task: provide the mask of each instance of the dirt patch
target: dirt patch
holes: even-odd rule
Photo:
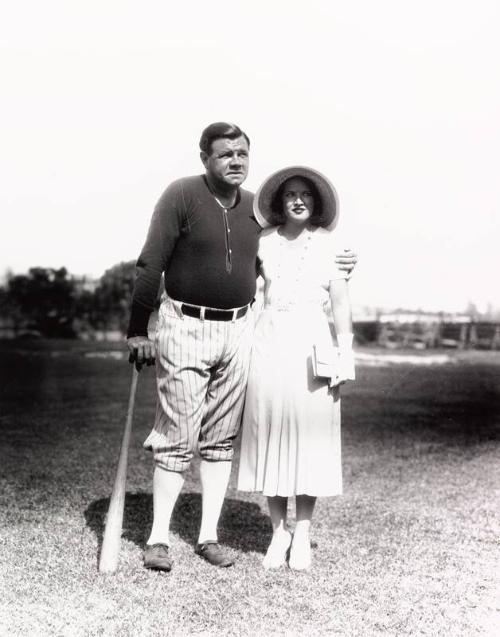
[[[356,363],[365,366],[383,366],[403,364],[410,365],[426,366],[450,364],[455,364],[457,360],[446,354],[415,355],[409,354],[397,354],[365,353],[356,353]]]

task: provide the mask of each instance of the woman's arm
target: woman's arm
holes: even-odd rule
[[[352,316],[351,306],[348,291],[348,283],[346,279],[330,280],[329,288],[329,292],[333,318],[339,350],[339,374],[338,383],[355,379],[354,364],[354,356],[352,348],[353,339]]]
[[[352,335],[352,317],[351,306],[348,291],[348,281],[345,279],[338,279],[329,281],[329,292],[333,318],[337,335],[342,334],[348,334]]]

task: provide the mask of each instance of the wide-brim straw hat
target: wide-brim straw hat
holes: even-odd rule
[[[339,212],[338,197],[334,187],[324,175],[315,169],[303,166],[291,166],[279,170],[272,174],[264,181],[255,194],[253,208],[256,219],[263,228],[283,223],[283,219],[278,217],[276,211],[272,209],[272,203],[280,186],[293,177],[300,177],[308,179],[315,185],[321,200],[321,215],[315,219],[316,224],[332,230],[338,222]]]

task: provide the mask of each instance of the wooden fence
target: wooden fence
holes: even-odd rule
[[[500,323],[482,321],[465,323],[443,322],[425,323],[416,321],[410,322],[354,321],[354,328],[355,337],[358,344],[373,344],[389,348],[410,347],[417,349],[439,348],[478,349],[500,350]]]

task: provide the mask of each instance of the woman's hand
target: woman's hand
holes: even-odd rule
[[[346,352],[340,352],[338,362],[338,370],[335,378],[332,378],[330,382],[330,387],[340,386],[349,380],[355,380],[355,364],[354,353],[351,349],[350,353]]]
[[[355,380],[355,361],[354,352],[352,348],[353,338],[353,334],[349,332],[350,333],[342,333],[337,335],[338,347],[338,351],[337,372],[336,377],[331,379],[330,386],[333,387],[338,386],[344,383],[348,380]]]

